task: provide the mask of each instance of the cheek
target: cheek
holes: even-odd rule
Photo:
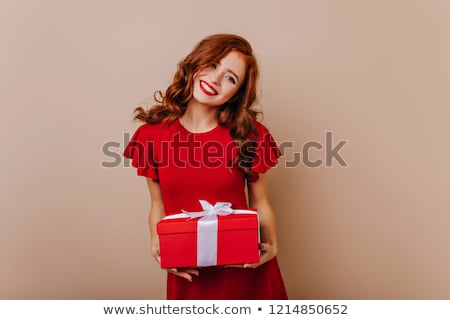
[[[199,83],[200,79],[204,74],[200,71],[197,71],[197,72],[193,74],[192,79],[194,84],[197,83]]]
[[[224,91],[226,92],[225,96],[226,95],[228,99],[234,96],[234,94],[236,94],[239,88],[238,87],[231,84],[228,84],[225,88],[224,86]]]

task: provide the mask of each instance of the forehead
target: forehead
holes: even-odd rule
[[[231,70],[237,74],[240,79],[243,79],[245,75],[246,65],[243,55],[239,52],[235,51],[231,51],[225,56],[220,60],[220,64],[224,67]]]

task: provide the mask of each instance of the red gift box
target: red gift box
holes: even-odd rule
[[[230,203],[220,202],[213,206],[206,201],[200,200],[204,211],[200,212],[187,212],[167,217],[157,223],[157,232],[159,236],[160,245],[161,267],[166,268],[191,267],[255,263],[259,261],[259,226],[257,213],[253,210],[233,210]]]

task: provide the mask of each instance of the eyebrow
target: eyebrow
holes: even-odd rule
[[[234,71],[230,69],[226,69],[225,71],[231,73],[237,78],[238,82],[240,81],[238,76]],[[221,64],[219,60],[218,62],[216,62],[217,64]]]
[[[232,73],[237,79],[239,82],[239,77],[238,76],[233,70],[229,69],[228,69],[225,71]]]

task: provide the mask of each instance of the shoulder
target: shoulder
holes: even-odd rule
[[[139,135],[140,136],[150,137],[154,137],[161,134],[163,132],[169,130],[170,124],[163,122],[160,122],[156,123],[145,123],[140,125],[136,130],[135,134]]]
[[[158,133],[160,130],[161,125],[162,124],[158,123],[153,124],[145,123],[139,126],[134,132],[130,140],[130,145],[141,144],[152,143],[158,140]]]
[[[136,132],[143,133],[152,133],[157,131],[160,130],[163,125],[162,121],[157,123],[145,123],[140,125],[136,130]]]
[[[254,123],[254,125],[258,131],[262,131],[266,132],[269,131],[267,127],[259,121],[257,120],[255,120]]]
[[[267,139],[267,138],[272,136],[270,131],[267,126],[263,124],[257,120],[255,120],[254,125],[257,131],[257,135],[256,139],[258,140],[262,140]]]

